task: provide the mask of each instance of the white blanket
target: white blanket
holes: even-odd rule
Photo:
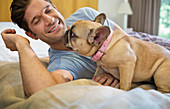
[[[45,109],[44,107],[48,104],[48,105],[52,105],[57,109],[85,109],[170,109],[170,96],[165,95],[153,90],[146,91],[140,88],[136,88],[127,92],[118,89],[105,86],[94,86],[86,85],[78,86],[80,85],[74,86],[72,86],[70,82],[69,86],[66,84],[59,86],[49,88],[39,93],[38,95],[44,95],[44,92],[48,93],[48,96],[50,93],[50,97],[45,95],[38,98],[34,96],[33,97],[37,102],[32,106],[34,107],[38,106],[38,108]],[[41,103],[38,101],[43,101],[41,100],[44,99],[46,103]],[[86,80],[79,80],[80,83],[80,81],[88,81]],[[50,91],[54,90],[53,91],[53,92]],[[77,82],[78,82],[78,81],[74,81]]]
[[[17,62],[0,62],[0,109],[170,109],[170,93],[166,94],[163,94],[155,90],[150,90],[146,91],[140,88],[136,88],[129,91],[125,91],[107,86],[102,86],[99,84],[93,81],[85,79],[77,80],[70,82],[53,86],[40,91],[28,98],[25,97],[23,87],[20,70],[19,67],[19,63]],[[44,65],[47,66],[46,63],[47,63],[45,60]]]

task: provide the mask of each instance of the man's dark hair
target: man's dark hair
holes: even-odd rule
[[[13,1],[10,8],[11,12],[11,20],[15,23],[21,28],[28,32],[33,32],[28,28],[28,24],[24,18],[25,12],[28,5],[30,4],[31,0],[13,0]],[[52,0],[44,0],[46,1],[53,5],[51,1]]]

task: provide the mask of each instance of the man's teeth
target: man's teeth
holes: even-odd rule
[[[56,28],[53,28],[50,32],[54,31],[58,26],[59,25],[59,21],[58,19],[55,27]]]
[[[55,28],[50,31],[51,32],[55,30],[57,28],[58,24],[57,24]]]

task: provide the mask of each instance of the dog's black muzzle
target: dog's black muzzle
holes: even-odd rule
[[[68,42],[68,34],[69,30],[68,29],[65,33],[64,37],[63,38],[63,42],[65,46],[66,46],[66,45]]]
[[[70,29],[66,31],[64,37],[63,38],[63,42],[66,47],[72,50],[72,48],[67,46],[68,42],[69,44],[68,39],[68,34]]]

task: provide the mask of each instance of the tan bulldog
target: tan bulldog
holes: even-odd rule
[[[166,93],[170,92],[170,53],[167,49],[156,44],[140,40],[131,36],[129,36],[123,31],[116,26],[114,30],[110,30],[109,26],[103,26],[104,22],[106,18],[105,14],[100,14],[95,18],[94,22],[85,20],[81,20],[74,23],[71,28],[66,33],[64,38],[64,42],[67,47],[77,52],[82,55],[87,56],[91,56],[93,60],[97,62],[97,68],[95,74],[95,76],[100,74],[104,72],[107,72],[111,74],[116,78],[120,80],[120,89],[129,90],[131,87],[132,82],[154,81],[158,91]]]

